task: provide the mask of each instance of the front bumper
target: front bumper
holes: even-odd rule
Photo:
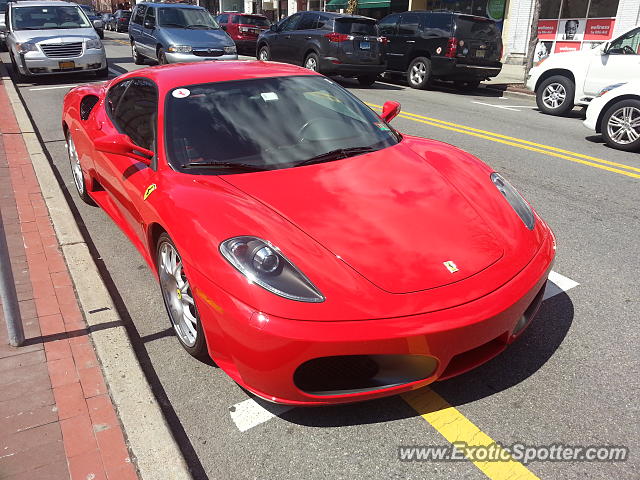
[[[595,98],[589,103],[586,112],[586,117],[583,123],[584,126],[590,130],[599,133],[601,133],[600,125],[598,125],[598,118],[608,100],[607,96],[603,94],[603,96]]]
[[[524,331],[539,307],[555,253],[553,235],[549,234],[533,259],[516,277],[487,296],[447,310],[390,319],[322,322],[291,320],[260,312],[232,297],[193,268],[189,271],[210,354],[216,363],[238,383],[255,394],[270,401],[295,405],[321,405],[359,401],[397,394],[466,372],[496,356]],[[309,379],[301,379],[301,373],[312,371],[315,375],[324,368],[329,377],[343,375],[351,379],[356,372],[335,370],[354,358],[354,370],[365,363],[369,366],[373,363],[386,371],[388,382],[377,377],[373,386],[356,379],[353,388],[319,390],[309,384]],[[421,362],[432,366],[429,371],[415,377],[416,365]],[[401,364],[390,370],[385,358]],[[318,360],[326,357],[338,360],[318,365]],[[317,368],[307,369],[315,363]],[[406,376],[402,370],[406,364]]]
[[[237,54],[229,55],[213,56],[211,57],[197,56],[190,53],[174,53],[166,52],[165,54],[166,58],[169,63],[187,63],[203,61],[212,60],[237,60],[238,58]]]
[[[29,52],[26,54],[21,54],[16,59],[20,72],[26,75],[41,75],[67,73],[71,73],[83,71],[98,71],[107,67],[106,52],[102,49],[93,49],[89,50],[85,50],[82,56],[67,58],[50,58],[39,52]],[[73,62],[74,68],[61,68],[61,63],[65,62]]]
[[[323,74],[332,75],[340,75],[348,77],[363,76],[376,76],[382,74],[386,69],[386,63],[374,64],[357,64],[335,63],[334,62],[339,60],[334,57],[320,57],[320,69]]]

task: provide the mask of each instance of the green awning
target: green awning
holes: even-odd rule
[[[346,8],[348,1],[346,0],[330,0],[326,5],[326,9],[330,11],[333,10],[337,10],[342,8]]]
[[[377,8],[385,8],[390,6],[391,0],[358,0],[357,5],[358,9]],[[326,9],[330,11],[335,10],[347,8],[348,0],[330,0],[326,5]]]

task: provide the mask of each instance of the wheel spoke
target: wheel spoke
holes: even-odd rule
[[[179,287],[182,294],[183,292],[183,294],[189,289],[190,285],[188,280],[187,280]]]
[[[633,142],[640,138],[640,134],[635,130],[633,128],[629,128],[627,131],[627,136],[631,143],[632,142]]]
[[[182,299],[183,303],[194,306],[194,302],[193,298],[185,293],[182,294]]]
[[[609,121],[609,125],[613,127],[622,127],[624,123],[625,122],[616,116],[614,115],[610,117]]]

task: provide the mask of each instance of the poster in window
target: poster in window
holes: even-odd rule
[[[615,18],[604,18],[602,19],[590,19],[586,21],[586,28],[584,36],[584,40],[599,41],[605,41],[611,39],[615,23]]]
[[[580,50],[580,43],[573,41],[557,41],[554,52],[555,53],[572,52]]]
[[[553,42],[551,41],[539,41],[536,47],[534,54],[534,63],[537,63],[548,57],[551,53]]]
[[[562,19],[559,21],[559,25],[557,33],[557,40],[568,41],[582,41],[584,34],[586,21],[583,17],[579,19]]]
[[[554,40],[557,34],[558,22],[557,20],[539,20],[538,25],[538,38],[541,40]]]

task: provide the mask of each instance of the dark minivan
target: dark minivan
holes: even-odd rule
[[[378,75],[385,71],[384,53],[381,47],[383,39],[378,36],[375,20],[367,17],[326,12],[299,12],[284,19],[259,36],[257,44],[257,59],[280,61],[300,65],[326,75],[340,75],[346,77],[356,77],[362,86],[368,86],[374,83]]]
[[[433,78],[454,81],[457,86],[464,88],[476,88],[481,81],[498,75],[501,71],[502,39],[494,21],[487,18],[451,12],[432,12],[412,11],[388,16],[378,22],[379,34],[387,38],[386,50],[387,70],[391,72],[401,72],[406,74],[409,85],[414,88],[426,88]]]

